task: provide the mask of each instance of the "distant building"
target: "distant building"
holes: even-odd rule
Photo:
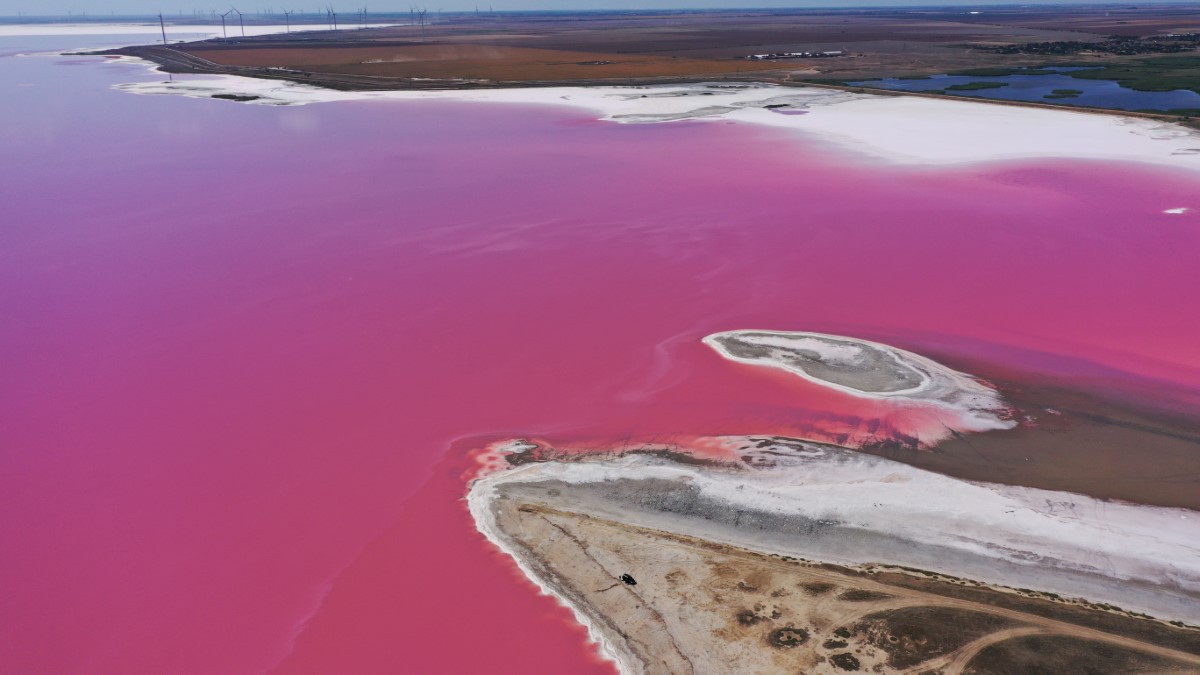
[[[749,60],[775,60],[788,59],[811,58],[824,58],[840,56],[844,55],[844,51],[837,51],[807,52],[793,52],[775,53],[757,54],[749,55],[743,58]]]

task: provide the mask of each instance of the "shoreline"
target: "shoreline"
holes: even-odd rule
[[[586,629],[589,639],[595,645],[600,656],[616,664],[622,675],[634,672],[626,660],[625,656],[601,630],[599,626],[583,608],[565,598],[561,591],[534,570],[532,561],[518,552],[514,544],[505,537],[496,522],[496,515],[486,495],[474,489],[476,479],[464,499],[477,531],[494,547],[509,558],[528,582],[533,584],[542,594],[552,597],[560,605],[571,611],[577,623]]]
[[[584,110],[604,121],[632,124],[680,121],[726,121],[782,129],[845,153],[856,159],[871,159],[898,165],[937,166],[1010,161],[1051,159],[1132,162],[1200,172],[1200,131],[1169,122],[1136,117],[996,104],[971,100],[852,93],[828,87],[703,81],[684,85],[535,87],[516,88],[343,91],[294,82],[285,76],[267,78],[220,74],[160,82],[134,82],[115,86],[118,90],[143,95],[179,95],[195,98],[212,98],[253,105],[291,106],[354,100],[483,102],[522,105],[550,105]],[[138,59],[154,70],[154,62],[138,56],[110,56],[106,58]],[[1002,125],[1012,132],[1002,139],[993,131]],[[1171,204],[1170,208],[1196,209],[1200,204]],[[882,115],[891,122],[887,129],[875,123]]]

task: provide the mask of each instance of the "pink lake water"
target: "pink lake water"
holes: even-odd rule
[[[815,330],[976,357],[1025,354],[1019,366],[1163,381],[1192,396],[1200,387],[1198,221],[1161,212],[1196,200],[1200,176],[1132,165],[1051,161],[940,168],[887,167],[781,131],[715,122],[635,126],[597,122],[583,112],[484,104],[361,102],[285,108],[117,93],[109,85],[153,77],[140,67],[86,59],[0,57],[0,374],[0,590],[0,669],[7,672],[238,673],[266,672],[610,672],[566,610],[537,591],[475,532],[461,500],[479,447],[514,435],[592,444],[724,434],[812,434],[876,418],[884,432],[918,433],[933,422],[911,411],[831,393],[790,377],[722,360],[698,340],[710,332],[740,328]]]

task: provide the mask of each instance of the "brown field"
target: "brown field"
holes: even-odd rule
[[[1200,13],[1188,8],[1025,8],[990,8],[975,15],[961,9],[829,10],[579,13],[461,14],[449,15],[424,27],[402,26],[362,31],[329,31],[203,41],[169,49],[154,45],[116,51],[153,59],[172,72],[221,72],[300,81],[346,89],[454,87],[547,84],[630,84],[711,79],[738,79],[773,82],[836,81],[933,74],[971,68],[1055,63],[1055,57],[996,54],[985,49],[992,46],[1045,41],[1097,41],[1110,34],[1149,35],[1200,30]],[[742,58],[757,53],[843,51],[842,56],[755,62]],[[1087,56],[1100,64],[1126,57]]]
[[[404,78],[418,77],[486,79],[498,81],[569,81],[579,79],[669,77],[775,71],[769,79],[787,79],[793,72],[800,76],[863,77],[880,71],[915,72],[934,63],[947,67],[976,67],[989,64],[992,55],[972,50],[970,46],[1064,39],[1090,39],[1094,37],[1072,32],[974,24],[901,13],[835,13],[749,12],[630,16],[598,14],[570,16],[507,17],[493,20],[459,19],[427,27],[424,34],[409,26],[354,34],[354,46],[341,48],[343,34],[328,33],[299,40],[276,36],[233,41],[237,46],[214,41],[188,46],[189,53],[220,64],[256,67],[293,67],[312,72]],[[754,53],[844,51],[845,57],[752,62],[741,58]],[[364,64],[364,60],[406,58],[405,65]],[[610,67],[576,65],[587,61],[614,61]]]
[[[203,51],[202,57],[223,65],[285,67],[315,73],[338,73],[390,78],[479,79],[513,82],[560,81],[602,78],[637,78],[707,75],[779,69],[774,63],[688,58],[652,55],[631,55],[496,45],[449,43],[362,46],[313,49],[286,47],[267,49],[228,49]]]

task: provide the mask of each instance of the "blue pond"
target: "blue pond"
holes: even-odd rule
[[[1008,84],[1001,88],[946,92],[954,95],[1004,100],[1035,101],[1125,110],[1149,110],[1200,109],[1200,94],[1185,89],[1163,92],[1149,92],[1129,89],[1112,80],[1095,80],[1074,78],[1064,73],[1075,68],[1050,68],[1056,72],[1044,74],[1017,74],[995,77],[956,75],[935,75],[925,79],[905,79],[889,78],[877,80],[850,82],[851,85],[909,91],[937,91],[955,85],[963,85],[975,82],[995,82]],[[1069,89],[1083,91],[1081,95],[1071,98],[1044,98],[1057,89]]]

